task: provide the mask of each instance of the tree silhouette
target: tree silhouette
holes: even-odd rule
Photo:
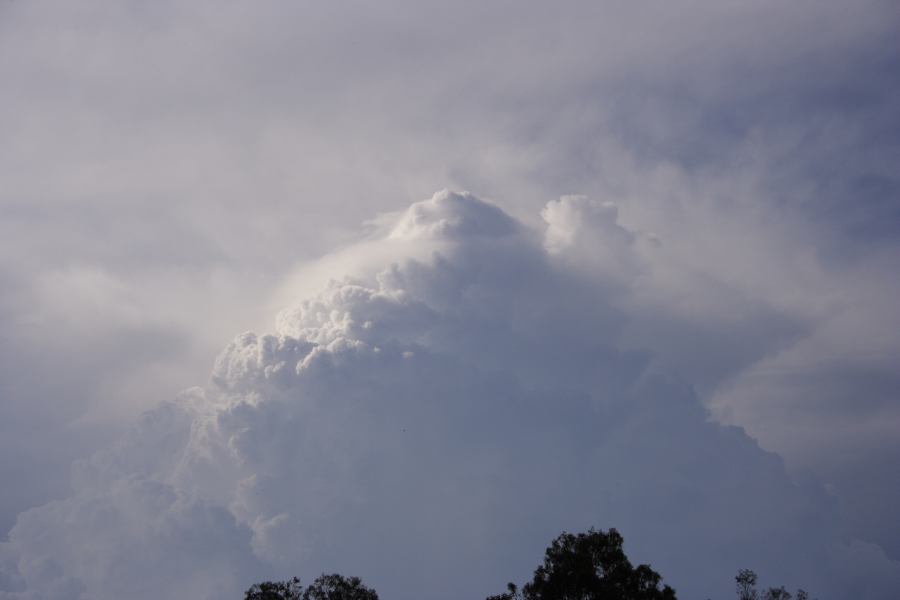
[[[754,571],[747,569],[741,569],[735,578],[737,593],[739,600],[775,600],[792,600],[793,596],[782,586],[777,588],[773,587],[768,588],[761,597],[756,587],[757,581],[757,576]],[[798,589],[796,599],[799,600],[808,600],[808,593],[802,589]]]
[[[676,600],[676,593],[669,585],[662,585],[662,577],[644,563],[634,568],[623,551],[623,537],[613,528],[607,532],[591,529],[586,533],[572,534],[565,532],[556,538],[546,550],[543,563],[535,570],[532,580],[520,588],[513,583],[508,583],[506,592],[488,597],[487,600]],[[347,577],[337,574],[322,574],[304,589],[297,577],[281,582],[264,582],[252,585],[245,593],[244,600],[380,600],[374,589],[366,587],[358,577]],[[793,600],[793,595],[783,587],[770,587],[761,593],[757,588],[758,577],[752,569],[741,569],[735,578],[738,600]],[[796,595],[796,600],[807,600],[810,596],[801,588]]]
[[[289,580],[281,582],[266,582],[255,584],[248,589],[245,593],[244,600],[301,600],[302,587],[298,578],[295,577]]]
[[[337,574],[327,575],[323,574],[304,590],[297,577],[281,582],[266,582],[255,584],[246,591],[244,600],[379,600],[376,592],[362,584],[361,580],[356,577],[347,578]]]
[[[379,600],[376,592],[362,584],[361,580],[357,577],[346,578],[338,574],[323,575],[313,582],[303,593],[303,600]]]
[[[675,591],[667,585],[660,587],[662,577],[647,565],[633,567],[622,549],[623,537],[613,528],[607,532],[591,529],[586,533],[572,534],[563,532],[546,550],[543,564],[536,569],[532,580],[520,590],[512,582],[507,587],[507,592],[487,598],[489,600],[676,600]]]
[[[754,571],[747,569],[741,569],[735,578],[737,593],[739,600],[758,600],[759,596],[757,589],[756,591],[757,576]]]
[[[765,600],[792,600],[792,595],[782,586],[778,588],[773,587],[768,589],[765,596]]]

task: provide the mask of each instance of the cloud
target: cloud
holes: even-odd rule
[[[171,460],[183,451],[193,421],[188,393],[177,402],[165,403],[142,417],[116,446],[79,465],[74,480],[74,495],[21,513],[7,541],[0,546],[0,579],[3,583],[1,598],[54,599],[131,597],[140,598],[189,596],[210,599],[230,594],[259,567],[249,549],[249,533],[226,508],[205,503],[162,481],[159,474],[172,467]]]
[[[309,577],[332,570],[358,574],[387,597],[482,597],[529,573],[546,542],[562,530],[617,526],[625,535],[630,556],[653,563],[683,595],[729,595],[737,568],[753,567],[773,580],[839,597],[884,597],[900,583],[900,566],[869,540],[850,539],[836,503],[820,485],[792,480],[778,456],[764,451],[739,428],[714,424],[692,388],[656,363],[652,341],[638,346],[627,336],[641,309],[624,310],[622,299],[641,294],[653,266],[637,242],[642,236],[620,224],[615,207],[568,196],[544,209],[545,231],[533,231],[473,195],[442,191],[402,212],[384,235],[341,252],[346,275],[280,313],[274,334],[240,334],[218,357],[209,383],[146,413],[117,445],[78,464],[71,497],[23,512],[2,548],[5,598],[120,598],[125,581],[140,580],[128,597],[237,595],[254,580],[275,572]],[[391,248],[374,254],[393,258],[379,265],[370,260],[376,246]],[[595,266],[618,264],[616,278]]]
[[[219,3],[58,2],[0,2],[0,72],[7,91],[0,100],[0,289],[0,531],[7,532],[19,512],[66,495],[70,461],[109,445],[138,413],[194,383],[235,331],[269,331],[271,313],[303,297],[308,311],[287,310],[274,335],[348,337],[381,346],[385,337],[463,358],[476,368],[502,372],[515,363],[526,384],[632,380],[645,363],[690,383],[718,421],[743,427],[767,450],[779,452],[793,475],[808,471],[829,485],[851,536],[871,540],[899,559],[896,476],[897,371],[898,147],[897,10],[891,0],[835,1],[692,2],[652,9],[620,2],[517,3],[357,2],[348,21],[346,6],[272,3],[224,7]],[[467,234],[472,226],[497,231],[486,211],[467,213],[409,216],[411,239],[384,241],[400,216],[370,225],[363,243],[347,247],[360,217],[396,210],[442,186],[476,190],[523,224],[501,244]],[[558,208],[549,256],[542,209]],[[561,194],[583,194],[586,199],[545,203]],[[615,201],[616,220],[597,206]],[[343,273],[353,281],[327,285]],[[609,311],[590,306],[600,296]],[[604,333],[587,341],[583,329]]]
[[[457,239],[466,240],[481,236],[501,237],[516,230],[516,223],[498,208],[481,203],[469,193],[456,193],[444,190],[437,193],[429,200],[417,203],[407,210],[393,228],[389,236],[391,239],[408,240],[416,240]]]
[[[590,232],[594,234],[591,239],[612,246],[619,245],[626,246],[631,244],[634,238],[633,234],[618,224],[618,207],[613,203],[592,201],[584,196],[564,196],[557,201],[551,202],[541,211],[541,216],[548,225],[545,237],[545,246],[550,253],[559,253],[578,242],[578,233]]]

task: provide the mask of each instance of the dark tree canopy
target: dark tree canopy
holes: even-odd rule
[[[564,533],[554,540],[546,551],[543,564],[535,571],[533,579],[520,590],[511,582],[506,593],[491,597],[487,600],[676,600],[675,591],[668,586],[660,586],[662,577],[647,565],[633,567],[623,551],[623,538],[614,528],[606,532],[591,529],[586,533],[574,534]]]
[[[676,600],[676,593],[669,585],[662,585],[662,577],[647,565],[633,566],[623,551],[623,537],[613,528],[607,532],[590,529],[587,533],[571,534],[565,532],[555,539],[546,550],[543,563],[535,570],[532,580],[519,589],[515,584],[509,582],[506,592],[487,598],[487,600]],[[253,585],[246,591],[244,600],[378,600],[378,594],[372,589],[365,586],[358,577],[347,577],[337,574],[322,574],[304,589],[298,578],[277,582],[264,582]],[[738,600],[791,600],[795,597],[783,587],[771,587],[762,591],[757,589],[758,577],[751,569],[741,569],[735,579]],[[809,595],[801,588],[796,595],[796,600],[808,600]]]
[[[295,577],[289,580],[281,582],[266,582],[255,584],[245,592],[245,600],[301,600],[302,587],[298,578]]]
[[[376,592],[362,584],[361,580],[357,577],[346,578],[337,574],[323,575],[316,579],[303,593],[303,600],[379,600]]]
[[[304,590],[299,579],[295,577],[290,580],[279,582],[265,582],[253,585],[246,591],[244,600],[379,600],[376,592],[362,584],[361,580],[355,576],[347,578],[337,574],[327,575],[323,574]]]

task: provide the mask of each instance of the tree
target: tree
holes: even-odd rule
[[[792,600],[792,596],[783,586],[778,588],[770,587],[767,591],[765,596],[765,600]]]
[[[735,578],[737,593],[739,600],[758,600],[759,596],[757,589],[756,591],[757,576],[754,571],[747,569],[741,569]]]
[[[323,574],[310,585],[303,594],[303,600],[379,600],[376,592],[362,584],[361,580],[357,577],[346,578],[337,574],[325,575]]]
[[[760,595],[756,588],[757,576],[754,571],[747,569],[741,569],[735,578],[737,593],[739,600],[760,600]],[[777,588],[773,587],[768,588],[762,597],[762,600],[792,600],[793,595],[782,586]],[[808,593],[802,589],[798,589],[797,594],[797,600],[808,600]]]
[[[675,591],[667,585],[660,587],[662,577],[647,565],[633,567],[623,551],[623,537],[613,528],[607,532],[591,529],[586,533],[572,534],[563,532],[546,550],[543,564],[536,569],[532,580],[519,590],[515,584],[508,584],[507,592],[488,598],[488,600],[676,600]]]
[[[301,595],[302,587],[298,578],[295,577],[289,580],[281,582],[266,582],[255,584],[248,589],[245,593],[245,600],[301,600]]]
[[[297,577],[281,582],[266,582],[255,584],[246,591],[244,600],[379,600],[376,592],[362,584],[361,580],[356,577],[347,578],[337,574],[327,575],[323,574],[304,590]]]

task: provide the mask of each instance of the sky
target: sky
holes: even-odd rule
[[[764,584],[803,587],[821,599],[891,598],[900,584],[900,151],[900,10],[890,1],[486,2],[80,1],[6,0],[0,11],[0,600],[94,600],[162,597],[237,598],[256,580],[335,572],[358,575],[385,598],[483,598],[526,578],[559,532],[617,527],[633,561],[649,562],[682,597],[731,598],[736,570],[753,567]]]

